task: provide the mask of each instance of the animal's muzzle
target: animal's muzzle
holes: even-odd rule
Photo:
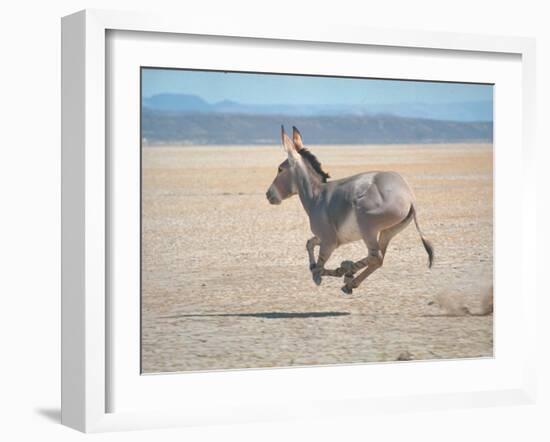
[[[281,202],[280,198],[276,195],[276,191],[275,193],[271,188],[266,192],[266,197],[270,204],[275,205],[277,205],[281,203]]]

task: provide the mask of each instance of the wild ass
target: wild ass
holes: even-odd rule
[[[318,285],[322,282],[322,276],[344,277],[343,292],[349,294],[363,282],[369,275],[382,266],[387,248],[391,239],[405,228],[413,219],[429,259],[428,266],[432,266],[434,254],[432,245],[423,235],[417,222],[414,196],[412,190],[401,176],[394,172],[368,172],[337,180],[328,182],[329,175],[324,171],[316,157],[304,146],[301,135],[297,128],[293,126],[293,139],[291,140],[282,126],[282,144],[289,158],[279,165],[277,174],[266,194],[268,201],[272,204],[278,204],[297,193],[309,218],[311,231],[314,235],[306,244],[313,280]],[[368,248],[368,256],[356,262],[343,260],[339,268],[331,270],[323,268],[334,250],[341,245],[362,239]],[[316,246],[320,247],[317,262],[313,251]],[[357,272],[366,267],[359,275],[355,276]]]

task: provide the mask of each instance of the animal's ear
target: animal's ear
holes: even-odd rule
[[[293,162],[299,158],[296,147],[293,142],[286,133],[284,129],[284,126],[281,126],[281,131],[282,143],[283,147],[287,153],[288,155],[289,161]]]
[[[304,144],[303,143],[301,134],[299,130],[294,126],[293,127],[293,141],[295,146],[297,150],[300,150],[304,148]]]

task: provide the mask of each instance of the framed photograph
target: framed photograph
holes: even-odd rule
[[[528,403],[534,401],[535,265],[535,202],[528,190],[533,182],[534,43],[531,39],[368,29],[224,25],[109,11],[84,11],[64,18],[62,24],[62,221],[62,423],[85,432],[416,410]]]

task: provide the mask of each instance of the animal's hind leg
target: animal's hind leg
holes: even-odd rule
[[[406,218],[397,224],[381,231],[378,240],[378,245],[383,258],[385,257],[387,248],[391,239],[408,226],[412,219],[412,215],[408,215]],[[352,277],[355,273],[368,265],[368,257],[367,257],[356,262],[350,261],[343,261],[340,267],[344,270],[346,277]]]
[[[382,266],[383,260],[380,250],[377,255],[371,254],[370,250],[367,258],[365,258],[367,261],[367,268],[363,271],[357,276],[352,279],[350,278],[346,278],[346,284],[342,287],[342,291],[347,294],[351,294],[354,288],[356,288],[371,274],[376,270]]]
[[[382,265],[383,261],[383,257],[378,239],[379,232],[373,229],[370,229],[365,231],[364,239],[368,249],[368,256],[355,264],[362,265],[358,268],[367,267],[367,268],[357,276],[352,279],[348,273],[345,279],[345,284],[342,288],[342,291],[347,294],[351,294],[354,288],[358,287],[364,279],[365,279]]]
[[[341,262],[340,267],[338,270],[344,274],[344,284],[346,285],[351,282],[354,278],[354,274],[361,269],[367,266],[368,262],[368,256],[356,262],[350,261],[349,260]]]
[[[390,241],[394,237],[408,226],[412,219],[412,212],[410,212],[404,220],[397,224],[391,227],[381,231],[379,238],[379,244],[383,259],[386,255],[386,251]]]

